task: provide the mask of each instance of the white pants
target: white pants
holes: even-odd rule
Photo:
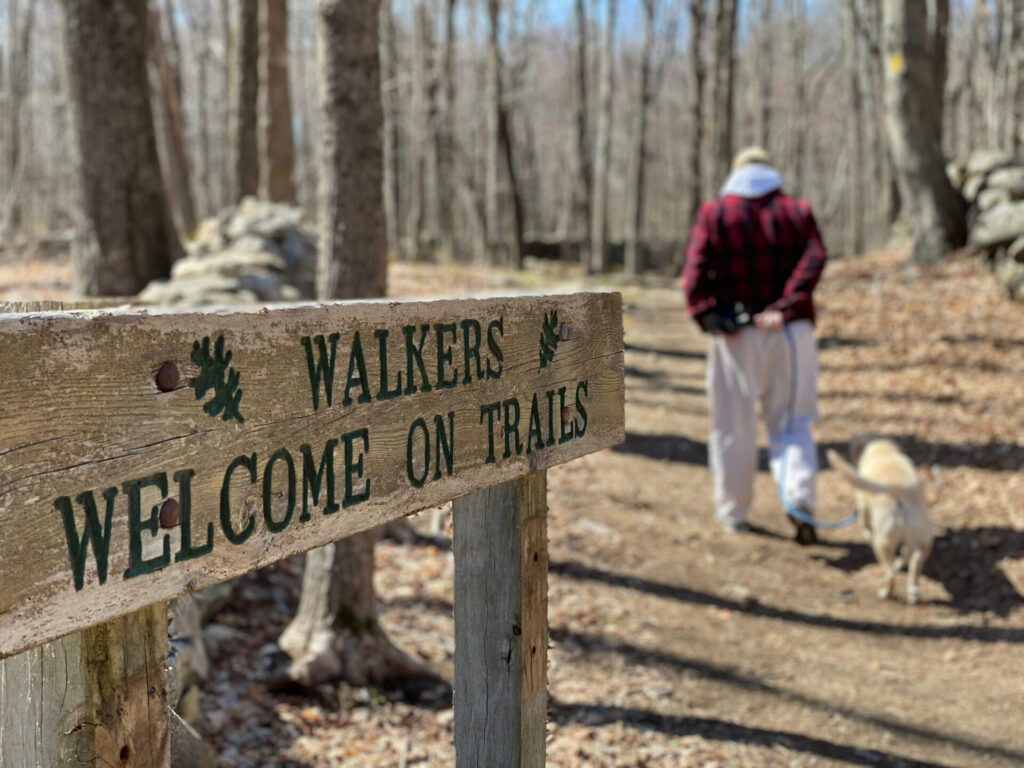
[[[710,404],[711,432],[709,443],[709,461],[714,479],[714,499],[716,516],[723,521],[743,522],[752,503],[758,453],[756,404],[760,405],[768,436],[770,469],[778,487],[782,473],[785,487],[780,489],[789,504],[804,506],[811,513],[815,507],[815,477],[817,470],[817,453],[810,427],[817,418],[817,354],[811,321],[801,320],[789,324],[788,329],[796,355],[796,377],[792,382],[791,348],[785,331],[765,331],[750,325],[732,337],[714,335],[710,345],[707,369],[707,386]]]

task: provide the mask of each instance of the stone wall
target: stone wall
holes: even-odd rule
[[[290,301],[315,297],[315,278],[317,254],[316,235],[301,208],[246,197],[239,205],[226,208],[216,216],[205,220],[198,226],[194,238],[185,243],[186,255],[172,266],[170,279],[151,282],[138,296],[141,302],[163,305],[200,305]]]
[[[968,204],[968,244],[980,253],[994,270],[1005,288],[1009,297],[1024,303],[1024,158],[1015,157],[1007,152],[992,150],[976,150],[963,162],[950,163],[947,172],[955,187],[961,192]]]

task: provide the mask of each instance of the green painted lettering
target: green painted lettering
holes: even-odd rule
[[[526,443],[526,451],[527,455],[531,454],[535,444],[537,450],[542,450],[544,446],[537,394],[534,393],[531,406],[528,435]],[[534,437],[536,441],[534,444]]]
[[[106,503],[104,523],[100,523],[93,493],[89,491],[76,496],[77,502],[85,511],[85,523],[80,537],[70,497],[63,496],[55,500],[54,506],[61,514],[66,535],[69,558],[76,591],[80,591],[84,584],[84,571],[88,548],[91,541],[96,562],[98,582],[102,585],[106,581],[112,517],[114,502],[118,492],[115,486],[102,491],[102,495]]]
[[[160,532],[159,515],[159,507],[153,505],[150,515],[144,522],[141,518],[141,490],[151,485],[160,491],[162,500],[167,497],[167,473],[159,472],[143,478],[127,482],[122,485],[122,493],[128,497],[129,509],[129,566],[124,573],[124,578],[128,579],[163,568],[170,563],[170,543],[168,534],[163,534],[162,555],[146,561],[142,556],[142,531],[147,529],[154,537]]]
[[[178,485],[179,516],[181,532],[181,541],[179,551],[175,557],[175,563],[203,556],[211,552],[213,547],[213,522],[208,523],[206,530],[206,543],[198,547],[192,545],[191,494],[191,480],[195,475],[195,471],[191,469],[177,471],[172,477]]]
[[[548,438],[546,442],[546,446],[549,447],[555,444],[554,429],[554,419],[553,421],[554,408],[553,404],[555,392],[554,390],[550,390],[546,393],[548,404]]]
[[[480,409],[480,423],[484,423],[484,416],[487,415],[488,431],[488,455],[484,463],[491,464],[496,463],[495,452],[494,428],[495,414],[500,417],[501,409],[501,401],[486,405],[482,405]]]
[[[584,403],[584,399],[588,394],[588,381],[581,381],[577,383],[576,394],[576,409],[581,419],[579,425],[574,418],[574,437],[583,437],[586,432],[588,420],[588,416]]]
[[[436,389],[454,388],[458,380],[458,369],[453,366],[453,351],[450,345],[455,342],[457,331],[455,323],[439,324],[434,325],[437,344],[437,376]],[[446,368],[451,368],[451,379],[446,375]],[[445,340],[446,333],[451,335],[450,342]]]
[[[499,335],[503,337],[503,317],[496,320],[491,321],[488,327],[488,348],[497,363],[497,368],[492,368],[490,357],[487,362],[486,379],[500,379],[503,371],[503,352],[499,343],[494,334],[496,330]]]
[[[312,340],[307,336],[299,339],[305,348],[314,411],[319,410],[319,392],[321,379],[325,391],[327,407],[331,407],[337,344],[341,333],[333,333],[329,338],[331,349],[329,357],[326,348],[325,337],[321,335],[314,336]],[[314,364],[313,343],[317,344],[318,358]]]
[[[407,438],[407,476],[412,485],[418,488],[423,486],[429,472],[430,463],[429,452],[429,435],[425,420],[421,416],[414,420],[409,430]],[[423,472],[418,478],[415,474],[413,456],[414,435],[418,429],[422,430],[424,447],[423,456]]]
[[[338,440],[333,438],[326,441],[318,468],[315,464],[311,447],[307,444],[300,445],[300,450],[303,456],[303,497],[302,512],[299,517],[300,522],[306,522],[310,520],[309,506],[310,496],[312,496],[312,505],[317,507],[320,503],[321,488],[326,476],[326,497],[323,514],[330,514],[338,511],[339,507],[335,501],[334,449],[338,445]]]
[[[377,397],[378,400],[385,400],[397,398],[401,395],[402,383],[402,374],[399,370],[396,375],[396,381],[394,389],[388,389],[388,365],[387,342],[389,331],[385,329],[378,329],[373,332],[379,343],[380,373],[380,387]]]
[[[368,428],[363,428],[343,435],[345,463],[345,493],[342,506],[346,508],[365,501],[370,497],[371,480],[367,479],[361,492],[357,494],[353,493],[353,477],[362,479],[364,472],[364,455],[370,450]],[[361,441],[362,446],[356,459],[355,444],[357,440]]]
[[[256,482],[257,476],[257,455],[254,453],[248,456],[244,455],[235,458],[229,465],[224,475],[220,499],[220,516],[221,528],[229,542],[235,545],[239,545],[245,542],[252,533],[255,525],[255,518],[251,515],[243,531],[234,531],[231,519],[230,484],[233,471],[237,468],[244,468],[249,470],[250,483]]]
[[[445,461],[446,473],[450,477],[453,472],[454,438],[454,411],[448,412],[448,429],[445,431],[444,418],[440,415],[435,415],[434,420],[436,433],[435,438],[435,465],[434,480],[440,479],[442,475],[441,465],[442,453]]]
[[[429,392],[432,388],[429,381],[422,355],[422,351],[426,335],[430,328],[427,324],[421,325],[419,344],[414,344],[413,339],[416,330],[415,326],[403,326],[403,332],[405,339],[407,366],[407,383],[403,394],[408,395],[414,394],[418,391]],[[418,390],[414,380],[414,361],[417,365],[423,382],[422,387]]]
[[[563,416],[560,420],[560,436],[558,442],[560,445],[573,440],[573,422],[567,423]],[[565,401],[566,387],[561,387],[558,391],[560,405],[559,410],[560,415],[565,413],[566,407]],[[568,425],[568,431],[566,428]]]
[[[358,370],[358,379],[362,392],[357,401],[363,403],[371,402],[372,398],[370,392],[364,356],[359,333],[357,330],[354,335],[350,357],[343,405],[347,407],[353,402],[350,396],[350,390],[355,382],[353,375]]]
[[[482,337],[480,323],[474,319],[467,319],[460,322],[463,331],[464,363],[465,363],[463,384],[469,384],[472,380],[471,360],[475,360],[476,380],[484,379],[484,371],[481,363],[480,348]],[[471,342],[471,330],[473,339]]]
[[[288,526],[293,515],[296,502],[296,473],[293,460],[289,452],[282,448],[272,454],[265,467],[263,477],[263,513],[266,526],[271,533],[280,533]],[[284,461],[287,469],[287,510],[282,520],[279,522],[273,519],[273,466],[279,460]]]
[[[511,444],[514,434],[515,448],[516,455],[522,454],[523,450],[523,445],[519,433],[520,410],[519,401],[515,398],[511,398],[503,402],[504,410],[504,416],[505,450],[503,454],[504,459],[510,458],[512,454]],[[514,418],[511,416],[514,410]]]

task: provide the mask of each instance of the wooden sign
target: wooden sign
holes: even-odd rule
[[[621,296],[602,293],[432,302],[368,302],[199,314],[137,310],[0,314],[0,658],[168,598],[227,579],[399,517],[621,442],[624,436]]]

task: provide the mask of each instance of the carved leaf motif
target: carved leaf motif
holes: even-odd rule
[[[542,326],[542,330],[540,338],[540,369],[545,368],[552,360],[556,351],[559,340],[557,310],[553,310],[549,313],[546,313]]]
[[[245,421],[239,410],[242,390],[238,389],[241,374],[229,367],[233,354],[225,349],[224,337],[220,335],[214,344],[211,355],[210,337],[204,337],[201,344],[197,341],[192,344],[191,361],[200,368],[199,375],[189,380],[189,386],[195,390],[197,400],[202,399],[212,388],[214,396],[204,404],[203,409],[209,416],[221,415],[222,420],[227,421],[235,419],[240,423]]]

